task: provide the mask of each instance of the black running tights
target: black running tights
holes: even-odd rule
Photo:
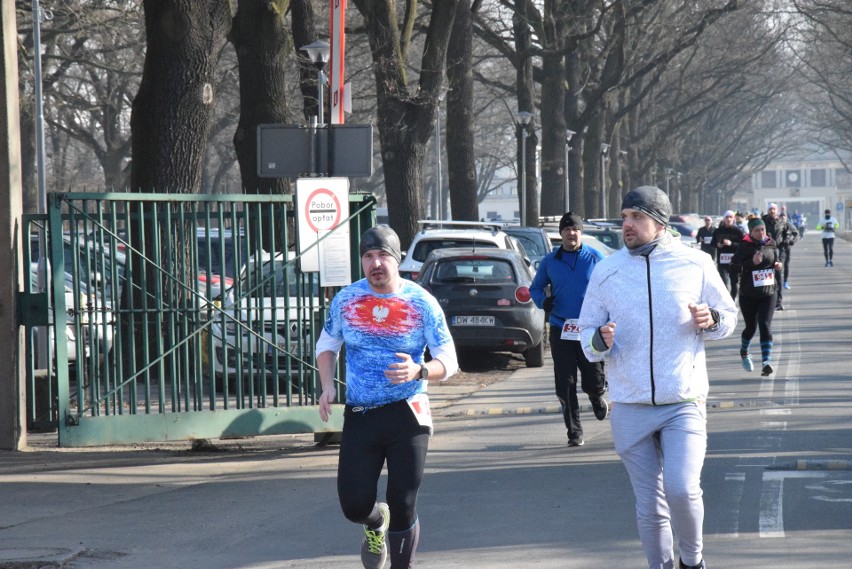
[[[776,295],[767,296],[758,298],[747,297],[740,294],[740,306],[745,324],[741,337],[744,342],[749,341],[753,338],[755,332],[759,327],[760,339],[761,344],[773,341],[771,330],[771,323],[774,315],[776,303]]]
[[[401,401],[363,412],[354,412],[348,405],[345,412],[339,459],[337,483],[340,503],[345,517],[355,523],[364,524],[372,511],[377,497],[377,487],[383,466],[387,462],[388,475],[386,500],[390,509],[391,518],[389,530],[393,532],[405,531],[411,528],[417,519],[416,508],[417,496],[423,474],[430,436],[427,428],[419,425],[406,401]]]
[[[833,252],[834,238],[823,238],[822,241],[824,252],[824,256],[827,262],[833,260]]]

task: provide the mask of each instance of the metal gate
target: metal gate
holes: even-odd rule
[[[27,413],[29,429],[58,429],[59,446],[80,446],[203,438],[340,431],[343,413],[335,413],[329,423],[320,422],[315,404],[321,389],[312,353],[333,291],[320,287],[317,274],[299,272],[295,245],[293,196],[222,195],[104,194],[51,194],[46,215],[25,215],[25,289],[21,296],[22,326],[26,327]],[[375,199],[370,195],[352,194],[349,221],[353,279],[359,278],[360,266],[357,242],[363,230],[375,224]],[[345,384],[338,387],[343,399]]]

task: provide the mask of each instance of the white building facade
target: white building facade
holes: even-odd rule
[[[850,225],[850,208],[852,208],[852,176],[837,157],[813,155],[799,160],[781,160],[770,163],[765,169],[752,175],[750,188],[743,188],[734,195],[733,209],[746,212],[756,209],[764,213],[770,203],[777,203],[780,208],[786,208],[788,215],[797,210],[807,218],[807,227],[813,229],[824,215],[824,210],[830,209],[845,231]]]

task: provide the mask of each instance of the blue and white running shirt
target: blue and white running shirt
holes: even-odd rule
[[[323,330],[338,345],[346,343],[346,403],[355,406],[373,407],[406,399],[416,393],[426,391],[423,381],[413,381],[394,385],[383,375],[389,364],[401,361],[394,353],[408,353],[416,363],[423,363],[424,349],[429,346],[434,355],[435,347],[453,347],[453,342],[442,310],[435,298],[424,289],[411,281],[405,280],[397,292],[389,294],[378,294],[372,291],[366,279],[362,279],[341,290],[332,301]],[[328,347],[318,344],[317,353]]]

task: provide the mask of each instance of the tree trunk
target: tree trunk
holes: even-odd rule
[[[584,179],[583,156],[584,140],[585,136],[579,123],[580,111],[579,103],[581,95],[582,79],[582,69],[580,55],[576,47],[568,52],[565,59],[565,76],[568,87],[565,94],[565,112],[567,128],[575,132],[574,133],[569,144],[571,148],[568,155],[568,171],[569,209],[582,217],[586,217],[586,206],[584,198]]]
[[[561,19],[562,0],[546,0],[544,6],[545,11],[544,18],[545,43],[544,48],[555,53],[547,53],[542,57],[541,116],[547,118],[542,120],[541,197],[541,215],[560,215],[566,211],[565,187],[566,183],[565,170],[565,134],[566,126],[564,103],[566,93],[564,80],[565,70],[561,50],[566,29]]]
[[[448,174],[452,215],[455,220],[475,221],[479,218],[478,211],[476,169],[474,150],[473,111],[472,32],[471,0],[460,0],[448,48],[447,75],[448,79],[446,139]]]
[[[442,84],[449,36],[446,31],[452,28],[459,0],[447,0],[434,3],[421,59],[419,82],[413,94],[409,93],[405,72],[406,64],[404,60],[400,33],[396,18],[395,3],[391,0],[355,0],[355,5],[365,20],[371,48],[377,92],[377,116],[390,224],[398,233],[403,247],[407,247],[417,230],[417,221],[425,212],[425,200],[422,175],[426,144],[430,140]]]
[[[133,103],[131,119],[132,153],[131,187],[133,191],[198,194],[203,176],[203,167],[213,112],[213,91],[215,67],[231,27],[230,3],[220,0],[146,0],[144,4],[147,51],[139,91]],[[148,291],[174,291],[174,287],[157,286],[164,281],[160,271],[146,265],[143,255],[149,259],[174,259],[174,251],[153,249],[161,233],[174,231],[175,227],[159,227],[143,218],[142,213],[152,214],[155,205],[134,204],[131,209],[129,234],[131,246],[142,254],[128,255],[127,282],[135,285],[123,287],[121,303],[122,308],[152,308],[143,315],[123,316],[121,323],[125,354],[136,353],[134,367],[129,356],[125,361],[125,373],[130,374],[159,356],[157,341],[158,311],[163,306],[177,306],[181,302],[182,290],[157,297],[142,294],[143,279]],[[135,341],[145,329],[151,331],[147,339],[149,352],[146,359],[145,346]],[[196,276],[188,273],[179,276],[184,283],[191,284]],[[165,363],[151,372],[162,375],[169,365]],[[162,207],[159,212],[161,223],[167,218]]]
[[[532,113],[533,118],[527,126],[521,125],[518,135],[518,157],[519,171],[518,190],[520,218],[521,225],[530,226],[538,226],[539,210],[536,168],[536,150],[538,139],[535,133],[535,96],[532,61],[527,52],[532,43],[528,24],[527,5],[526,0],[517,0],[513,18],[513,25],[517,56],[516,71],[516,82],[518,110]],[[528,135],[524,143],[524,128]],[[524,180],[519,179],[523,175]]]
[[[290,188],[286,178],[260,178],[257,171],[257,126],[265,123],[278,124],[288,122],[287,106],[286,63],[293,50],[285,24],[284,14],[272,8],[277,4],[264,2],[240,2],[229,38],[236,50],[239,68],[240,90],[240,117],[233,141],[240,168],[241,179],[244,192],[251,194],[283,194]]]
[[[601,167],[601,150],[603,122],[599,115],[593,115],[584,139],[583,164],[585,174],[584,202],[586,214],[596,218],[604,217],[604,210],[602,202],[602,192],[601,185],[605,174]]]

